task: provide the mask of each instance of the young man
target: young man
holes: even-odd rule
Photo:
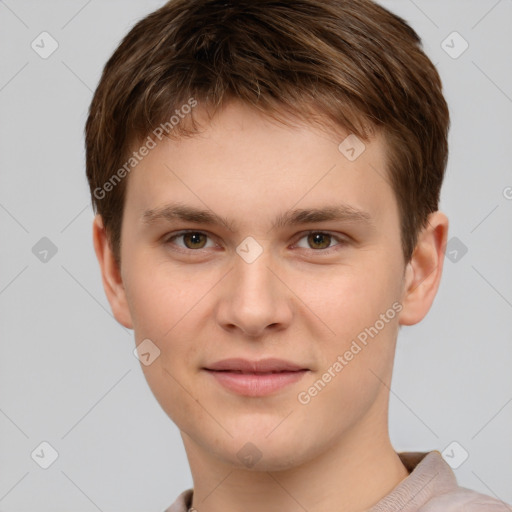
[[[505,503],[458,486],[453,472],[437,450],[425,453],[396,453],[388,436],[388,405],[395,347],[400,326],[420,323],[431,307],[441,279],[449,220],[437,209],[447,158],[448,110],[437,71],[423,52],[417,34],[400,18],[368,0],[173,0],[136,24],[107,63],[92,102],[86,128],[87,172],[95,210],[94,241],[106,293],[117,321],[133,331],[146,380],[164,410],[180,429],[195,486],[180,494],[168,512],[297,511],[506,511]]]

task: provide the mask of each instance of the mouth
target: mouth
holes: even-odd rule
[[[255,374],[263,374],[300,371],[308,370],[310,369],[295,363],[282,359],[270,358],[259,360],[249,360],[241,358],[231,358],[218,361],[203,369],[214,371],[224,371]]]
[[[310,370],[290,362],[281,360],[271,359],[259,361],[252,361],[237,359],[232,359],[219,362],[201,369],[212,376],[214,380],[224,388],[237,394],[250,397],[259,397],[273,394],[301,380]]]
[[[309,371],[305,369],[303,370],[296,370],[292,371],[286,370],[282,370],[263,372],[244,371],[240,370],[214,370],[207,368],[205,368],[205,370],[213,372],[222,372],[235,374],[252,375],[266,375],[284,373],[294,373],[298,372],[307,371]]]

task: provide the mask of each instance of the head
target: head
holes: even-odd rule
[[[437,207],[447,160],[448,111],[437,70],[422,50],[419,37],[405,21],[369,0],[230,1],[208,0],[174,0],[140,21],[127,35],[107,63],[92,102],[86,127],[86,161],[88,178],[95,212],[94,239],[107,295],[117,320],[134,331],[137,344],[149,339],[157,357],[143,369],[149,385],[165,411],[193,443],[229,463],[241,464],[235,453],[248,442],[261,449],[263,467],[276,468],[304,460],[363,425],[384,424],[395,345],[400,326],[416,324],[427,314],[440,282],[448,223]],[[257,360],[273,356],[298,363],[308,370],[301,381],[265,397],[240,396],[218,385],[204,367],[231,356]],[[294,406],[297,411],[270,436],[266,435],[282,420],[283,408]],[[299,455],[295,449],[299,440],[306,440]]]

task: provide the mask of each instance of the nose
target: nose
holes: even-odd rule
[[[219,325],[230,332],[239,331],[250,337],[260,337],[269,331],[276,331],[284,329],[289,326],[293,315],[292,304],[293,294],[286,285],[286,280],[282,268],[275,264],[268,249],[264,251],[256,260],[249,263],[242,258],[236,255],[233,268],[224,281],[223,289],[216,312]]]

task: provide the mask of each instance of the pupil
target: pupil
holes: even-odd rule
[[[321,233],[317,233],[309,236],[313,238],[313,243],[316,244],[320,243],[321,246],[322,244],[322,239],[327,239],[331,236],[330,235],[326,235]],[[328,247],[329,243],[327,241],[327,245],[323,244],[323,246]]]
[[[188,237],[193,239],[192,241],[192,245],[194,245],[198,243],[200,244],[200,240],[199,238],[203,235],[199,233],[188,233],[190,234],[185,234],[185,237]]]

